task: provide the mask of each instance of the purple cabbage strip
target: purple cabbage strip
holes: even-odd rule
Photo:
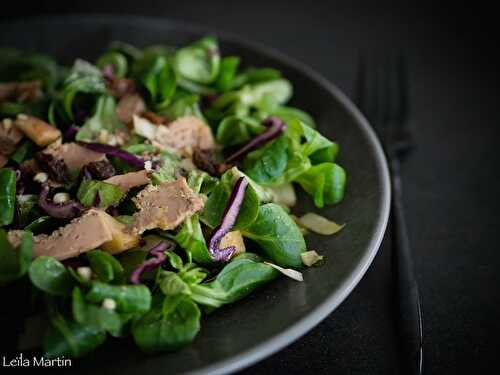
[[[90,143],[78,141],[77,143],[81,146],[96,152],[103,153],[107,155],[114,156],[123,160],[132,166],[136,167],[143,168],[145,162],[143,159],[136,156],[124,150],[122,150],[118,147],[99,143]]]
[[[101,69],[103,77],[104,78],[110,80],[114,78],[115,77],[114,66],[111,64],[107,64]]]
[[[106,212],[112,216],[119,216],[119,212],[117,207],[113,206],[111,206],[106,209]]]
[[[237,249],[233,245],[223,249],[219,248],[220,242],[225,235],[231,230],[235,223],[239,214],[241,206],[245,196],[245,192],[248,185],[248,181],[244,177],[240,177],[234,187],[224,212],[220,225],[215,228],[210,236],[209,247],[209,253],[214,261],[228,261]]]
[[[100,203],[101,203],[101,199],[99,191],[97,191],[94,198],[93,206],[95,207],[99,207]]]
[[[259,135],[258,135],[251,140],[245,145],[225,160],[225,164],[230,164],[235,162],[250,152],[260,147],[281,135],[286,129],[286,124],[279,118],[274,116],[270,116],[263,121],[263,124],[269,128]]]
[[[93,175],[92,174],[86,166],[84,166],[82,171],[83,173],[83,178],[88,180],[92,180],[93,179]]]
[[[76,135],[80,129],[79,127],[75,125],[71,125],[64,134],[63,137],[65,141],[68,141],[73,140]]]
[[[49,199],[48,195],[50,190],[48,185],[44,184],[40,193],[39,198],[38,204],[46,213],[52,217],[56,218],[65,219],[72,219],[76,217],[80,216],[84,209],[82,205],[74,200],[70,200],[64,203],[58,204]]]
[[[165,251],[171,249],[175,246],[171,241],[163,240],[150,249],[149,254],[153,256],[153,258],[148,259],[142,262],[132,273],[130,277],[130,282],[133,284],[140,284],[140,277],[144,272],[151,271],[161,266],[165,262],[166,258]]]

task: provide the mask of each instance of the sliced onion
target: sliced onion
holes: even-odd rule
[[[313,232],[324,235],[330,235],[334,234],[338,232],[344,228],[345,224],[340,225],[324,217],[314,213],[308,213],[297,219],[298,224],[305,228],[310,230]]]
[[[263,263],[266,264],[272,267],[288,277],[301,282],[303,281],[303,277],[302,273],[293,269],[288,268],[284,268],[272,263],[266,262]]]
[[[134,114],[133,116],[133,120],[134,132],[139,135],[143,137],[152,141],[155,140],[157,131],[160,126],[154,124],[147,119],[143,117],[138,116]]]
[[[237,219],[245,196],[245,192],[248,185],[248,180],[241,176],[237,181],[233,189],[224,212],[220,225],[215,228],[210,236],[209,247],[209,253],[214,261],[228,261],[236,251],[235,246],[231,246],[221,249],[219,246],[222,239],[233,227]]]
[[[301,254],[302,261],[305,265],[309,267],[313,265],[322,260],[323,260],[324,257],[318,254],[316,251],[312,250],[313,251],[307,251]]]
[[[294,188],[291,183],[286,183],[269,189],[273,192],[273,202],[284,205],[288,207],[293,207],[296,203],[296,196]]]
[[[39,198],[38,204],[46,213],[52,217],[56,218],[65,219],[72,219],[76,217],[80,216],[84,209],[82,205],[74,200],[70,200],[64,203],[59,204],[55,203],[48,197],[50,189],[48,185],[44,184],[40,193]]]
[[[131,166],[142,168],[144,167],[145,160],[136,156],[136,155],[130,153],[117,147],[99,143],[90,143],[80,141],[76,142],[81,146],[96,152],[104,153],[104,154],[116,157],[121,159],[128,163]]]
[[[141,275],[145,272],[154,270],[162,265],[166,261],[165,251],[171,249],[175,246],[172,242],[165,240],[158,242],[154,247],[150,249],[149,254],[153,256],[153,258],[148,259],[141,263],[132,273],[130,277],[130,282],[133,284],[139,284]]]
[[[286,124],[279,118],[274,116],[270,116],[265,119],[262,123],[268,128],[264,132],[258,135],[251,140],[245,145],[225,160],[225,164],[230,164],[235,162],[250,152],[256,149],[261,147],[265,144],[271,141],[281,135],[286,129]]]

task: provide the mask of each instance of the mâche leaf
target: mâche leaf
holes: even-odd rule
[[[33,237],[30,232],[24,232],[21,242],[17,248],[14,248],[9,242],[7,233],[2,229],[0,227],[0,285],[20,278],[26,274],[32,259],[32,245]]]
[[[238,256],[225,266],[213,281],[198,285],[191,286],[191,295],[194,300],[201,304],[216,308],[226,304],[232,303],[244,297],[260,286],[274,279],[278,276],[278,272],[268,265],[261,262],[259,257],[249,253]]]
[[[94,303],[102,303],[104,299],[109,298],[114,300],[117,305],[116,310],[123,313],[143,313],[149,310],[151,303],[151,294],[148,288],[144,285],[112,285],[98,281],[93,281],[86,295],[87,300]]]
[[[246,174],[259,184],[265,185],[272,184],[276,181],[281,179],[288,165],[288,140],[286,136],[280,136],[276,140],[262,148],[248,155],[245,160],[245,169]]]
[[[31,263],[29,270],[29,276],[33,284],[39,289],[51,295],[58,296],[70,296],[75,282],[75,281],[63,264],[54,258],[49,256],[40,256]]]
[[[302,263],[300,255],[306,248],[303,236],[296,224],[284,210],[281,206],[273,203],[269,203],[264,205],[260,206],[257,218],[250,226],[242,231],[243,235],[255,241],[260,247],[264,254],[268,257],[275,263],[283,267],[300,267]]]
[[[92,271],[96,274],[100,281],[107,283],[112,282],[116,284],[121,284],[125,282],[125,276],[123,267],[117,259],[108,253],[101,250],[93,250],[86,253],[86,256],[89,261]]]
[[[14,218],[16,199],[16,174],[13,169],[7,168],[2,168],[0,171],[0,226],[4,226],[12,223]]]
[[[324,207],[325,204],[334,204],[340,202],[344,195],[346,180],[346,174],[343,168],[336,164],[332,163],[322,163],[312,167],[298,177],[296,181],[301,185],[303,189],[313,197],[315,205],[320,208]]]
[[[91,117],[85,122],[76,135],[76,140],[81,141],[92,142],[100,139],[103,133],[107,137],[114,135],[119,131],[125,131],[126,127],[119,119],[116,114],[116,106],[115,99],[109,95],[102,95],[97,100],[93,116]]]
[[[102,69],[109,65],[113,67],[113,74],[118,77],[125,77],[127,73],[128,69],[128,63],[127,59],[125,55],[119,52],[115,51],[111,51],[102,55],[96,62],[96,66]]]
[[[231,169],[230,171],[225,172],[220,181],[211,193],[205,205],[205,207],[200,217],[201,221],[212,228],[218,225],[222,218],[226,206],[234,186],[238,178]],[[240,229],[245,228],[250,225],[256,218],[258,213],[259,199],[254,189],[249,185],[246,190],[245,195],[234,229]]]
[[[85,94],[100,95],[106,93],[106,86],[100,70],[88,62],[77,58],[68,76],[64,82],[61,94],[61,103],[63,114],[70,120],[74,120],[74,103],[75,99],[78,94]]]
[[[101,181],[95,180],[83,179],[78,190],[77,195],[78,200],[86,207],[96,207],[104,209],[108,208],[110,206],[117,206],[124,197],[125,195],[122,189],[115,185]]]
[[[177,295],[169,298],[155,298],[155,302],[151,310],[134,323],[132,327],[132,332],[135,342],[143,351],[148,352],[170,351],[180,348],[193,340],[200,328],[200,318],[201,314],[197,305],[187,296],[181,295]]]
[[[189,46],[180,49],[176,52],[175,59],[175,67],[179,75],[188,80],[203,84],[208,84],[214,81],[219,73],[220,57],[217,41],[214,37],[205,37]]]

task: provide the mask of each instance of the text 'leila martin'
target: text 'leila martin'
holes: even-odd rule
[[[24,356],[21,352],[20,355],[16,357],[10,359],[3,356],[2,359],[2,366],[5,367],[70,367],[72,364],[71,359],[62,357],[63,358],[56,358],[50,359],[43,357],[37,357],[35,356],[30,358]]]

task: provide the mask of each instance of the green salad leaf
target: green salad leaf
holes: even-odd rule
[[[254,254],[246,253],[235,258],[225,266],[213,281],[198,285],[191,286],[191,297],[198,303],[215,308],[232,303],[246,296],[260,286],[276,278],[280,274],[274,268],[262,262],[259,257]]]
[[[108,253],[101,250],[92,250],[85,254],[90,264],[91,269],[97,276],[99,280],[103,282],[108,283],[112,282],[118,284],[123,284],[125,281],[125,275],[123,267],[117,259]]]
[[[218,91],[222,92],[226,92],[230,90],[233,86],[240,60],[237,56],[228,56],[221,59],[219,72],[216,80],[214,84]]]
[[[48,358],[54,358],[66,356],[76,358],[83,357],[105,342],[106,338],[106,333],[86,324],[81,324],[69,319],[67,320],[58,312],[52,312],[49,328],[45,335],[43,343],[44,356]]]
[[[7,168],[1,168],[0,171],[0,226],[5,226],[11,224],[14,218],[15,209],[16,201],[16,174],[13,169]]]
[[[53,58],[42,54],[34,53],[8,48],[0,48],[0,54],[2,58],[0,62],[0,82],[26,81],[33,80],[38,80],[42,81],[44,90],[51,92],[57,84],[60,77],[60,68],[57,63]]]
[[[38,256],[31,264],[29,271],[29,276],[33,284],[39,289],[51,295],[58,296],[70,296],[75,283],[74,279],[63,264],[54,258],[49,256]]]
[[[245,166],[244,170],[248,176],[258,183],[264,185],[272,184],[279,180],[281,181],[287,167],[289,157],[288,144],[288,140],[286,136],[280,136],[280,137],[263,147],[251,153],[246,157],[244,162]]]
[[[238,145],[247,142],[254,136],[264,131],[265,129],[261,122],[250,116],[228,116],[223,119],[217,127],[216,138],[217,142],[225,146],[225,147]]]
[[[302,187],[306,191],[314,198],[314,202],[317,207],[322,208],[326,204],[335,204],[341,201],[344,195],[346,180],[346,174],[343,168],[336,164],[332,163],[322,163],[312,167],[298,177],[297,181]]]
[[[103,300],[107,298],[113,299],[117,305],[117,311],[124,313],[143,313],[149,310],[151,303],[151,294],[149,289],[144,285],[112,285],[98,281],[92,282],[89,290],[86,295],[87,300],[94,303],[102,303]]]
[[[88,62],[77,58],[68,76],[64,82],[61,94],[61,100],[64,113],[70,120],[74,119],[73,107],[75,98],[79,94],[89,94],[98,95],[106,93],[106,85],[99,69]]]
[[[238,178],[232,169],[223,174],[219,182],[210,194],[200,218],[202,222],[212,228],[218,225],[221,220],[228,201],[235,183]],[[250,184],[246,189],[245,196],[233,229],[240,229],[245,228],[252,224],[258,213],[259,198],[253,187]]]
[[[96,207],[104,209],[108,208],[110,206],[117,206],[126,194],[117,186],[112,184],[97,180],[83,179],[77,192],[77,199],[86,207]]]
[[[135,75],[137,80],[142,84],[149,94],[149,100],[152,106],[157,110],[165,109],[169,104],[176,90],[177,79],[173,68],[164,55],[146,55],[138,65],[137,71]]]
[[[26,274],[32,259],[32,247],[33,237],[30,232],[24,232],[20,245],[15,249],[9,242],[7,234],[4,229],[0,229],[0,285],[20,278]]]
[[[10,159],[14,161],[19,164],[20,164],[26,160],[32,158],[37,148],[35,143],[28,139],[26,139],[17,147],[15,151],[10,157]]]
[[[220,56],[217,41],[214,37],[205,37],[200,40],[186,47],[180,49],[176,52],[175,59],[175,66],[176,70],[181,77],[187,80],[202,84],[208,84],[212,82],[216,79],[219,72],[220,62]]]
[[[119,52],[115,51],[109,51],[101,56],[96,62],[96,66],[102,69],[103,68],[108,65],[112,65],[114,75],[122,78],[126,76],[128,69],[128,63],[127,59],[125,55]]]
[[[306,249],[304,238],[300,230],[292,219],[281,206],[273,203],[269,203],[260,206],[257,218],[250,227],[242,231],[243,235],[255,241],[266,256],[270,258],[273,262],[283,267],[300,267],[302,264],[301,255]]]
[[[74,287],[72,294],[72,309],[73,317],[77,323],[84,325],[96,331],[106,331],[114,333],[118,333],[122,326],[122,321],[118,313],[113,310],[108,309],[104,307],[95,305],[87,302],[84,297],[83,293],[79,287]]]
[[[160,295],[159,298],[155,298],[155,302],[149,311],[133,324],[132,331],[135,343],[145,352],[151,352],[168,351],[177,349],[192,341],[200,329],[200,321],[201,313],[197,305],[188,296],[180,295],[164,298]]]
[[[93,117],[89,118],[79,130],[76,136],[76,140],[90,142],[98,140],[103,131],[106,135],[114,135],[118,131],[122,130],[122,131],[126,130],[126,126],[118,119],[116,112],[116,107],[115,100],[112,96],[106,95],[102,95],[97,100]]]

